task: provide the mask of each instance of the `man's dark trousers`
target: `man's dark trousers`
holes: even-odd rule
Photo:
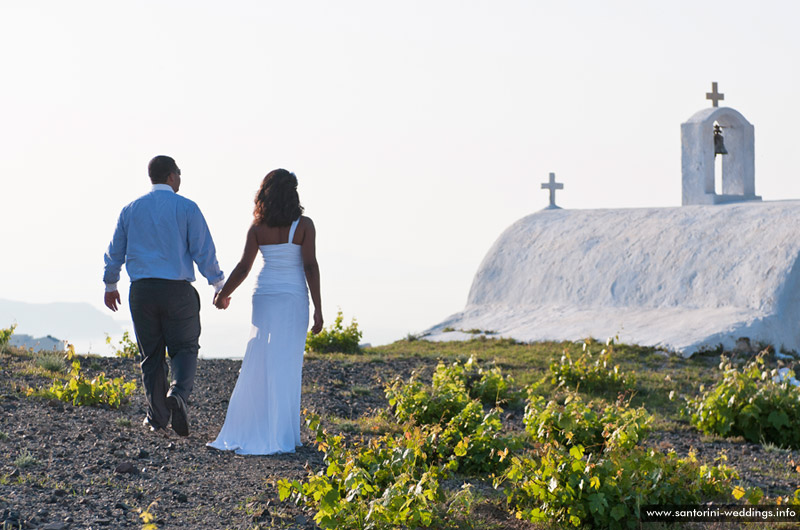
[[[187,402],[193,386],[197,364],[200,329],[200,301],[198,293],[188,281],[156,279],[140,279],[131,284],[129,299],[134,328],[142,358],[142,379],[148,404],[147,418],[154,428],[166,428],[170,419],[170,411],[166,403],[167,392],[180,395]],[[171,361],[172,378],[168,388],[167,375],[169,371],[165,355],[168,350]]]

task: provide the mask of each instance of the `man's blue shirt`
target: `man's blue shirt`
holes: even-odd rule
[[[148,278],[195,281],[194,264],[211,285],[218,284],[225,279],[217,261],[215,246],[206,222],[198,206],[192,201],[175,193],[171,187],[165,184],[155,184],[151,192],[137,199],[124,207],[121,213],[111,242],[105,255],[104,283],[113,285],[119,280],[122,264],[126,263],[126,270],[131,281]]]

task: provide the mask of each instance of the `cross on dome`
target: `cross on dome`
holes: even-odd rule
[[[712,101],[712,107],[718,107],[718,103],[720,100],[724,100],[724,94],[718,92],[718,82],[712,82],[712,92],[706,93],[706,98]]]
[[[548,209],[555,209],[559,208],[555,203],[555,191],[558,189],[563,189],[564,187],[563,183],[559,183],[555,182],[555,174],[551,172],[549,175],[549,181],[546,183],[541,183],[541,189],[549,189],[549,204]]]

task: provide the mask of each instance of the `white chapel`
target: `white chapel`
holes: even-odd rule
[[[521,219],[505,230],[491,247],[476,272],[465,308],[427,331],[428,340],[451,340],[473,336],[457,330],[484,330],[523,341],[597,339],[618,336],[621,341],[657,347],[687,355],[720,346],[732,349],[738,339],[746,337],[753,344],[766,343],[787,351],[800,351],[800,201],[762,201],[755,191],[754,128],[738,110],[717,105],[724,97],[715,84],[707,97],[713,105],[696,113],[681,125],[682,157],[682,198],[680,207],[582,210],[561,209],[555,205],[554,190],[564,188],[553,176],[542,187],[550,190],[550,206]],[[721,194],[715,191],[715,157],[721,157]]]

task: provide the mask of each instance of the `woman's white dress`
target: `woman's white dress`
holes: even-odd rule
[[[294,452],[300,445],[300,404],[303,355],[309,319],[309,303],[300,246],[292,242],[299,219],[291,225],[288,243],[259,246],[264,262],[253,296],[252,329],[238,379],[230,399],[224,424],[216,439],[206,445],[222,450],[232,450],[239,454],[255,454],[259,455]]]

